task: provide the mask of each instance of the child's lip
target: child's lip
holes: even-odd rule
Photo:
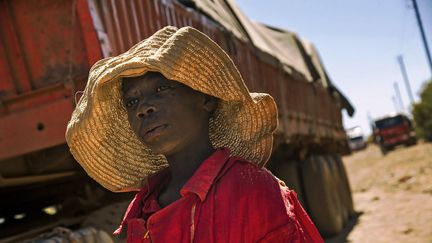
[[[146,128],[144,133],[143,138],[148,139],[159,135],[168,125],[166,124],[157,124],[155,125],[151,125]]]
[[[145,134],[151,131],[152,130],[156,129],[156,128],[165,125],[161,123],[152,122],[154,123],[151,123],[144,127],[144,134]]]

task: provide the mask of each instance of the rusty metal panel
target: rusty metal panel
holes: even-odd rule
[[[51,147],[65,142],[64,134],[65,134],[67,123],[74,108],[69,99],[62,99],[60,100],[54,101],[47,105],[33,109],[30,109],[24,112],[15,113],[0,119],[0,144],[0,160],[34,151],[43,148]]]
[[[74,92],[84,87],[87,74],[91,65],[102,57],[101,50],[86,0],[70,0],[66,1],[48,0],[35,1],[15,0],[0,0],[0,149],[0,159],[15,156],[56,145],[65,143],[64,132],[74,106]]]
[[[9,3],[5,1],[0,1],[0,22],[1,26],[0,30],[0,34],[2,42],[2,62],[4,65],[0,66],[1,71],[4,75],[3,87],[7,88],[6,90],[2,90],[2,96],[11,95],[24,92],[31,90],[31,86],[29,78],[29,72],[27,67],[25,64],[23,50],[21,49],[15,22],[13,18],[13,13],[12,8]]]
[[[62,1],[48,0],[36,1],[14,0],[7,1],[3,0],[0,4],[0,36],[2,47],[0,48],[1,62],[8,64],[0,66],[2,78],[7,77],[6,81],[2,81],[2,87],[7,86],[6,95],[1,96],[2,100],[7,95],[26,93],[59,82],[64,82],[66,78],[86,73],[89,67],[86,60],[87,54],[82,40],[83,38],[75,11],[74,1]]]

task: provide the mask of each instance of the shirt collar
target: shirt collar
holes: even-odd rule
[[[158,185],[165,182],[168,175],[169,177],[169,172],[168,167],[162,170],[151,176],[147,180],[147,182],[135,196],[132,200],[128,207],[126,211],[123,219],[119,227],[115,230],[113,234],[116,235],[120,234],[128,219],[141,217],[142,211],[142,202],[152,194],[156,190]]]
[[[192,176],[180,190],[180,195],[184,196],[188,193],[193,193],[197,194],[201,201],[204,201],[210,188],[219,174],[221,170],[224,166],[230,155],[230,150],[227,148],[219,148],[205,160],[202,163]]]
[[[227,148],[218,148],[215,152],[204,161],[193,175],[180,190],[180,194],[184,196],[188,193],[193,193],[197,194],[201,201],[204,201],[211,186],[220,173],[225,164],[228,160],[230,155],[230,150]],[[114,235],[119,235],[128,219],[140,217],[141,213],[142,202],[151,195],[160,183],[164,183],[169,176],[168,167],[152,176],[148,180],[146,184],[131,202],[119,227],[114,233]]]

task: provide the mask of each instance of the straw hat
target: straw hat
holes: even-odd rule
[[[231,59],[219,46],[203,33],[191,27],[178,28],[169,26],[160,30],[147,39],[142,41],[123,54],[98,61],[91,69],[84,93],[77,105],[67,126],[66,139],[72,154],[90,176],[103,186],[112,191],[126,191],[138,189],[148,176],[168,166],[165,156],[154,153],[140,142],[130,127],[125,109],[122,104],[121,81],[123,77],[139,76],[151,71],[159,72],[169,79],[180,82],[196,90],[221,99],[218,107],[210,121],[210,139],[214,147],[228,147],[232,155],[241,157],[262,166],[267,162],[272,150],[272,134],[277,125],[277,110],[274,100],[267,94],[249,92]]]

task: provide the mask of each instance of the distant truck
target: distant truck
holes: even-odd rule
[[[398,114],[386,116],[382,118],[378,119],[374,121],[374,132],[375,140],[380,147],[383,154],[385,154],[390,151],[393,150],[396,146],[401,145],[410,146],[416,144],[417,142],[416,134],[413,128],[412,122],[406,115],[398,113]]]
[[[358,151],[366,148],[367,147],[367,143],[366,143],[364,138],[364,134],[360,126],[356,126],[346,130],[348,142],[349,148],[350,146],[351,151]]]

